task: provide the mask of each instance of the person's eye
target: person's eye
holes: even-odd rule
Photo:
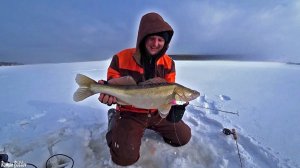
[[[153,38],[150,38],[150,41],[155,41],[155,38],[151,37]]]

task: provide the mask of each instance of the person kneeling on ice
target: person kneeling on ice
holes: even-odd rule
[[[173,105],[170,110],[166,118],[162,118],[158,113],[158,109],[143,109],[137,108],[131,105],[123,105],[117,104],[115,109],[110,109],[108,113],[109,121],[109,127],[106,135],[107,143],[110,149],[111,157],[113,162],[119,165],[125,166],[133,164],[138,160],[140,156],[139,152],[141,144],[141,140],[144,133],[145,129],[150,129],[155,131],[161,135],[165,142],[175,147],[181,146],[187,144],[191,137],[191,128],[181,120],[188,102],[184,104],[182,105]],[[107,77],[107,81],[125,76],[132,76],[136,83],[139,83],[158,77],[162,78],[171,83],[175,83],[175,62],[166,53],[174,32],[171,26],[157,13],[147,13],[142,17],[140,22],[136,46],[136,48],[125,49],[113,56],[110,66],[108,68]],[[99,101],[105,104],[110,105],[114,104],[118,101],[115,97],[101,93],[99,97]],[[105,80],[99,80],[98,84],[106,84]]]

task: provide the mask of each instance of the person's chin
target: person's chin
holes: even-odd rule
[[[154,55],[158,53],[158,51],[153,51],[149,52],[151,55]]]

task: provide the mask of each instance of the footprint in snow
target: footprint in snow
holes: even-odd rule
[[[200,105],[199,107],[203,109],[205,109],[203,110],[207,113],[218,114],[218,111],[214,109],[218,109],[216,107],[216,102],[212,100],[209,100],[207,96],[207,95],[204,94],[204,95],[197,98],[197,100]]]
[[[207,97],[208,96],[204,95],[202,96],[201,94],[201,96],[197,98],[199,103],[201,104],[207,102],[207,99],[206,101]]]
[[[228,96],[224,95],[219,95],[219,98],[223,101],[228,101],[232,99]]]

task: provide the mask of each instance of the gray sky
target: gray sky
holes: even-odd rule
[[[74,0],[70,1],[60,0],[50,0],[46,1],[34,0],[2,0],[0,4],[0,61],[19,62],[24,63],[88,61],[106,59],[124,48],[135,47],[138,25],[141,16],[148,12],[158,12],[173,26],[175,33],[168,52],[169,54],[236,55],[252,60],[267,60],[289,62],[300,62],[300,0],[268,0],[261,2],[261,0],[244,1],[236,0],[219,0],[213,1],[191,0],[187,1],[173,0],[143,0]]]

